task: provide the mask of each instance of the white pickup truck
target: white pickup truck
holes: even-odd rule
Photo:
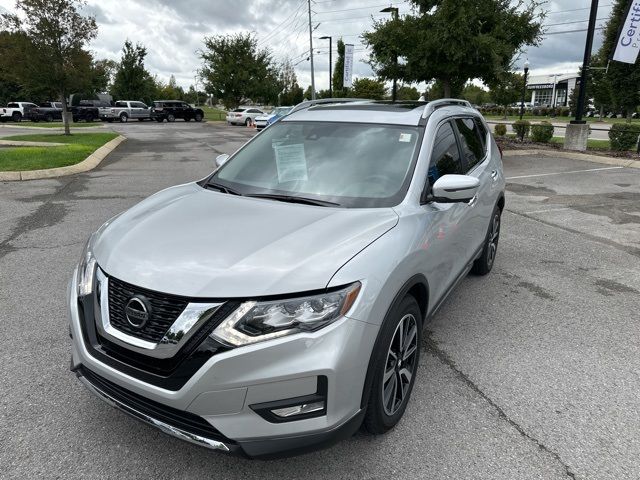
[[[142,102],[136,101],[116,101],[110,109],[101,109],[100,114],[101,118],[109,122],[116,120],[124,123],[131,119],[135,119],[142,121],[150,119],[150,108]],[[107,111],[103,115],[103,110]]]
[[[31,109],[38,108],[38,105],[30,102],[11,102],[7,104],[7,107],[0,108],[0,120],[5,121],[11,120],[16,122],[20,122],[24,119],[31,119],[30,113]]]

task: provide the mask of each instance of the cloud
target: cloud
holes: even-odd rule
[[[99,34],[90,47],[97,57],[119,60],[123,44],[126,39],[144,44],[148,52],[146,67],[165,82],[173,74],[180,85],[187,87],[194,83],[194,77],[201,64],[198,54],[205,36],[242,32],[255,32],[260,48],[269,48],[277,62],[289,57],[296,66],[299,83],[305,87],[310,83],[309,40],[307,0],[256,0],[250,1],[194,0],[89,0],[84,12],[95,16],[99,26]],[[373,18],[385,18],[388,14],[379,13],[383,2],[376,3],[371,0],[325,0],[313,2],[312,15],[316,87],[321,90],[329,87],[328,42],[318,38],[325,35],[332,35],[335,60],[337,38],[343,37],[344,42],[355,44],[354,75],[360,77],[374,75],[366,62],[367,53],[359,38],[363,31],[371,28]],[[532,73],[576,71],[582,60],[586,31],[547,36],[539,46],[528,48],[515,65],[520,68],[526,57],[530,60]],[[583,29],[588,24],[574,22],[588,19],[589,11],[585,3],[572,0],[552,0],[543,7],[549,12],[545,22],[548,32]],[[409,13],[410,4],[406,1],[394,2],[402,14]],[[14,10],[14,0],[0,0],[0,9]],[[599,17],[606,18],[611,8],[605,5],[599,9]],[[596,36],[594,52],[601,44],[601,33]]]

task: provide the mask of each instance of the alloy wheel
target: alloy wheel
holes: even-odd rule
[[[413,314],[406,314],[400,321],[395,330],[388,352],[385,364],[382,385],[382,395],[384,411],[389,416],[394,415],[400,408],[406,400],[416,368],[418,331],[416,319]]]
[[[489,267],[492,266],[496,256],[500,230],[500,214],[496,213],[493,218],[491,230],[488,240],[488,246],[487,262]]]

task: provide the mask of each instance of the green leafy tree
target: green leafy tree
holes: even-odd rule
[[[608,100],[614,109],[624,111],[627,116],[627,120],[631,122],[631,116],[640,103],[640,64],[638,60],[634,65],[615,61],[611,61],[608,70],[604,75],[603,81],[597,82],[597,91],[593,92],[601,100]],[[611,57],[616,46],[618,32],[624,21],[628,0],[615,0],[609,18],[605,27],[603,43],[597,55],[597,59],[602,63],[602,59],[607,59]],[[605,88],[605,93],[600,89]]]
[[[492,82],[489,85],[490,89],[489,96],[493,102],[504,108],[504,116],[507,117],[507,107],[521,99],[524,79],[522,75],[514,72],[504,71]]]
[[[397,100],[414,100],[414,101],[419,99],[420,95],[419,91],[414,87],[403,85],[398,87],[397,92]]]
[[[337,42],[337,51],[338,55],[334,65],[332,78],[333,96],[337,98],[342,98],[349,97],[349,89],[344,87],[344,72],[345,50],[345,45],[341,37]]]
[[[279,98],[279,104],[289,106],[298,104],[302,101],[304,93],[303,89],[299,86],[293,65],[289,59],[287,59],[279,66],[278,79],[280,89]]]
[[[443,89],[443,96],[450,97],[457,90],[461,90],[468,80],[477,78],[488,84],[495,82],[500,72],[509,70],[512,59],[524,45],[536,45],[541,37],[541,15],[536,12],[541,3],[536,0],[513,2],[506,0],[411,0],[417,14],[406,15],[401,18],[374,22],[374,29],[363,34],[364,41],[372,50],[369,61],[376,73],[381,77],[388,80],[396,76],[406,82],[439,81]],[[396,54],[406,58],[406,63],[396,68],[389,58]]]
[[[121,58],[114,77],[111,93],[114,98],[120,100],[142,100],[149,103],[156,97],[157,90],[157,82],[146,69],[144,64],[144,60],[147,54],[147,50],[142,44],[138,43],[134,45],[127,39],[123,47]]]
[[[157,96],[169,100],[185,100],[185,93],[183,88],[177,84],[176,80],[174,75],[171,75],[168,83],[157,82]]]
[[[228,108],[236,107],[248,99],[267,102],[276,101],[279,93],[278,73],[269,50],[258,48],[256,38],[250,33],[240,33],[233,35],[205,37],[203,50],[199,52],[204,64],[201,74],[206,86],[206,91],[217,98]]]
[[[353,83],[352,92],[352,96],[356,98],[362,98],[378,100],[384,100],[387,90],[383,80],[375,80],[367,78],[362,78],[360,79],[355,79]]]
[[[487,102],[489,96],[488,91],[477,85],[471,83],[467,83],[463,89],[461,95],[462,98],[468,101],[472,104],[476,105],[480,105]]]
[[[16,9],[20,14],[2,14],[3,22],[11,31],[23,33],[20,47],[27,56],[15,66],[22,81],[32,85],[41,84],[53,96],[57,96],[62,102],[65,134],[70,135],[66,96],[72,91],[86,85],[90,78],[91,56],[85,49],[89,42],[97,36],[98,30],[94,16],[83,16],[80,11],[86,3],[80,0],[17,0]]]

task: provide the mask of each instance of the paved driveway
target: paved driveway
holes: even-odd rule
[[[199,178],[211,170],[216,152],[231,152],[253,133],[244,128],[180,123],[162,125],[138,122],[112,126],[130,138],[95,171],[72,177],[16,183],[0,183],[0,345],[1,404],[0,417],[0,478],[293,478],[562,479],[616,479],[640,477],[639,351],[640,271],[640,171],[560,159],[518,157],[504,160],[509,183],[500,248],[494,271],[486,278],[470,277],[463,281],[427,328],[418,380],[405,418],[395,430],[381,437],[359,435],[325,451],[290,459],[267,462],[253,462],[219,455],[168,437],[108,407],[85,391],[68,370],[69,345],[65,301],[66,283],[88,235],[105,220],[161,188]]]

